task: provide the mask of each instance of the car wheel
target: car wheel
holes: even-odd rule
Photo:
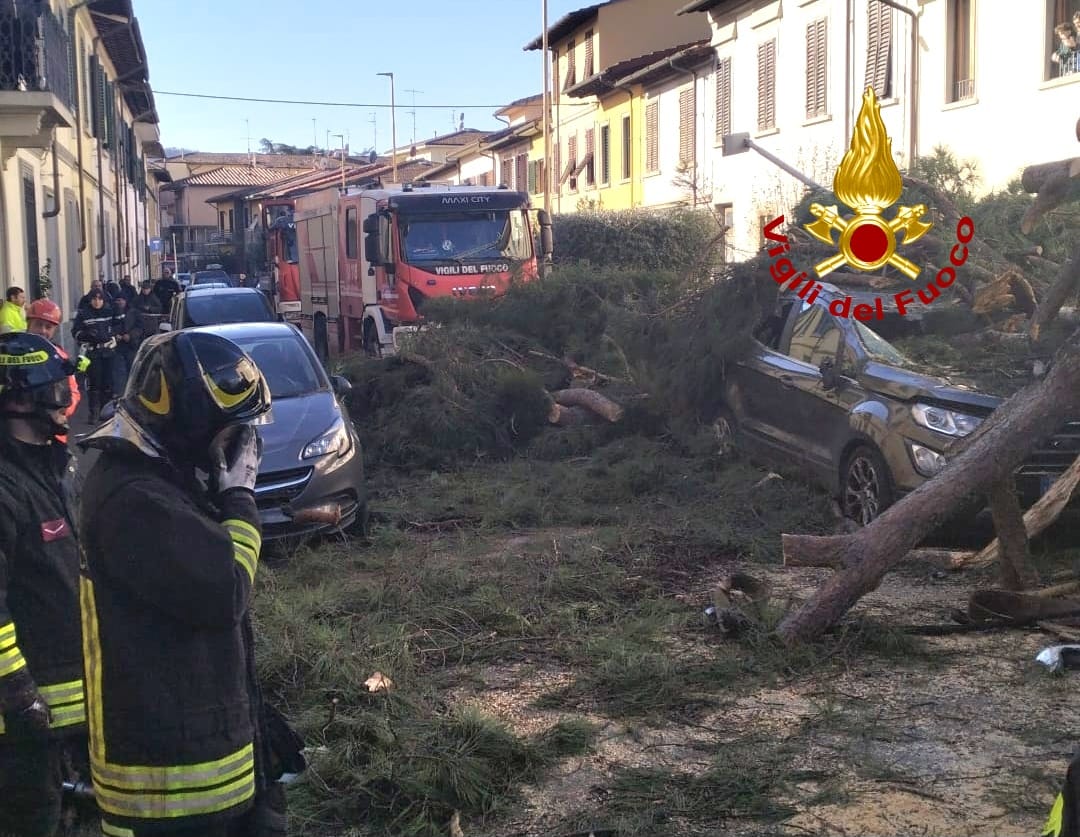
[[[717,455],[723,458],[729,457],[737,448],[737,425],[733,414],[727,407],[721,407],[712,425],[717,448]]]
[[[872,447],[861,445],[852,451],[845,463],[841,485],[841,504],[844,515],[862,526],[867,525],[879,516],[894,500],[891,474],[881,454]]]
[[[369,509],[366,503],[362,503],[358,508],[354,522],[348,528],[348,534],[362,538],[366,538],[370,532],[370,516]]]

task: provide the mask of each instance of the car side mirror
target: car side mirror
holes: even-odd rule
[[[99,415],[100,420],[105,421],[110,420],[115,416],[117,403],[115,399],[102,406]]]
[[[820,363],[819,369],[822,379],[822,383],[825,390],[829,391],[838,389],[840,385],[840,377],[836,371],[834,363],[831,359],[827,358]]]
[[[332,375],[331,380],[332,386],[335,393],[338,397],[343,397],[351,391],[352,386],[348,379],[340,375]]]
[[[168,322],[160,322],[158,329],[159,332],[168,332],[172,330],[172,325]]]

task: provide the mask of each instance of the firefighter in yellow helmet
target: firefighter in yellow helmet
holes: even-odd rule
[[[256,674],[249,607],[261,549],[261,529],[253,492],[262,449],[254,425],[268,419],[272,401],[265,379],[249,356],[231,341],[213,333],[178,331],[151,337],[141,346],[114,417],[79,444],[102,450],[84,485],[80,519],[86,562],[80,586],[93,786],[105,835],[184,834],[205,837],[285,835],[284,793],[274,781],[283,771],[266,739],[264,710]]]

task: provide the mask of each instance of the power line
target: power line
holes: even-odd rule
[[[153,90],[154,96],[171,96],[214,100],[328,107],[359,108],[380,108],[389,109],[392,105],[379,103],[375,104],[367,103],[317,101],[231,96],[186,92]],[[452,108],[463,110],[468,109],[498,109],[506,107],[506,102],[496,104],[470,104],[466,105],[456,104],[414,104],[415,108],[435,109]],[[595,107],[594,103],[586,102],[562,102],[560,107]]]

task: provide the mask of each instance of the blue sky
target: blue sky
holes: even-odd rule
[[[148,54],[151,83],[155,90],[266,98],[365,103],[384,107],[345,108],[222,101],[156,95],[163,145],[208,151],[247,151],[249,133],[253,150],[263,137],[297,146],[326,145],[326,133],[347,134],[354,153],[377,141],[380,152],[391,147],[390,81],[376,72],[395,73],[398,145],[413,139],[412,103],[415,89],[417,139],[448,132],[464,111],[466,127],[497,129],[502,124],[492,116],[493,107],[463,108],[468,105],[498,105],[542,91],[542,65],[539,51],[524,52],[522,46],[541,33],[541,0],[197,0],[135,0],[134,6]],[[549,25],[568,12],[588,4],[588,0],[548,0]],[[341,140],[331,136],[330,145],[339,148]]]

